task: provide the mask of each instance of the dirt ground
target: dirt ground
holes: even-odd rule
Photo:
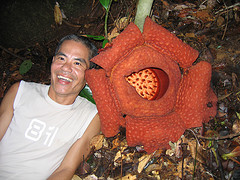
[[[171,149],[165,150],[159,150],[150,155],[146,154],[143,146],[132,147],[128,147],[126,141],[124,128],[117,136],[110,138],[106,138],[102,135],[97,137],[92,144],[93,150],[76,172],[75,179],[83,178],[84,179],[235,179],[240,178],[240,107],[240,4],[237,0],[215,1],[217,0],[199,1],[186,1],[176,0],[168,1],[162,0],[160,1],[154,1],[150,17],[158,24],[160,24],[188,44],[199,51],[200,55],[197,61],[207,61],[212,64],[212,78],[211,85],[218,98],[218,112],[217,116],[202,127],[194,128],[185,131],[184,136],[177,142],[172,144]],[[62,36],[71,33],[75,33],[81,35],[100,35],[104,36],[104,24],[105,12],[99,1],[91,1],[91,6],[86,16],[71,16],[61,25],[57,25],[54,22],[51,27],[58,30],[56,36],[46,42],[35,42],[31,45],[21,48],[12,47],[7,48],[0,44],[0,59],[1,63],[0,72],[0,102],[11,85],[20,80],[32,81],[46,84],[50,83],[50,66],[53,54],[57,43]],[[136,2],[129,0],[121,0],[117,1],[113,1],[109,14],[108,29],[110,41],[116,34],[115,29],[119,33],[134,19],[136,11]],[[102,41],[93,40],[99,49],[102,47]],[[32,64],[28,71],[24,65],[23,62]],[[121,21],[123,17],[128,21]]]

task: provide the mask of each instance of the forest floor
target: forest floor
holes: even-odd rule
[[[151,14],[151,18],[158,24],[160,24],[188,44],[199,51],[200,55],[198,61],[204,60],[212,64],[212,87],[218,98],[218,112],[216,116],[202,127],[193,128],[186,130],[183,136],[176,142],[171,142],[171,149],[157,151],[152,154],[146,154],[143,146],[131,147],[127,146],[124,129],[117,135],[110,138],[106,138],[102,135],[96,137],[92,143],[92,152],[76,172],[74,179],[183,179],[240,179],[240,84],[240,3],[237,1],[217,1],[215,0],[186,2],[178,1],[168,1],[163,0],[154,2]],[[28,81],[41,82],[39,83],[50,84],[50,66],[56,45],[60,38],[57,38],[45,43],[37,43],[33,46],[20,49],[14,48],[5,48],[0,45],[0,59],[1,63],[0,72],[0,102],[6,92],[13,83],[22,79]],[[120,33],[133,18],[135,14],[136,8],[135,1],[126,0],[124,1],[114,1],[110,10],[108,29],[110,39]],[[83,28],[73,27],[68,23],[63,23],[62,27],[54,27],[61,28],[66,35],[66,31],[73,33],[96,35],[104,35],[104,21],[105,13],[103,9],[101,14],[95,17],[93,13],[102,6],[96,1],[89,12],[90,16],[85,18],[81,17],[76,17],[67,19],[73,23],[77,24],[79,19],[85,20],[86,24]],[[101,48],[101,41],[96,41],[98,48]],[[98,19],[98,24],[96,27],[96,19]]]

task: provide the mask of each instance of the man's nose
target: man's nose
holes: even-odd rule
[[[63,71],[70,72],[72,71],[72,67],[70,62],[65,62],[62,66],[61,68]]]

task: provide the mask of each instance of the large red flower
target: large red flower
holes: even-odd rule
[[[143,34],[134,23],[130,23],[128,27],[112,42],[111,46],[107,48],[91,60],[103,68],[87,70],[86,75],[86,79],[92,91],[99,113],[102,131],[107,138],[116,135],[119,131],[120,126],[126,127],[126,138],[129,146],[144,145],[144,149],[149,153],[159,148],[167,148],[169,141],[176,141],[184,133],[185,129],[193,127],[201,126],[203,122],[207,122],[212,117],[216,115],[216,108],[217,98],[210,87],[211,71],[211,65],[204,61],[192,66],[198,56],[198,52],[183,42],[174,35],[147,17],[145,21]],[[183,72],[181,75],[180,66]]]

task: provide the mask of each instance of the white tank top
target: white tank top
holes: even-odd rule
[[[72,105],[61,105],[52,100],[48,95],[49,86],[35,83],[29,83],[21,81],[14,103],[14,115],[8,129],[0,143],[0,180],[14,179],[23,180],[46,180],[60,164],[68,150],[75,141],[81,137],[97,112],[96,106],[87,100],[79,96]]]

